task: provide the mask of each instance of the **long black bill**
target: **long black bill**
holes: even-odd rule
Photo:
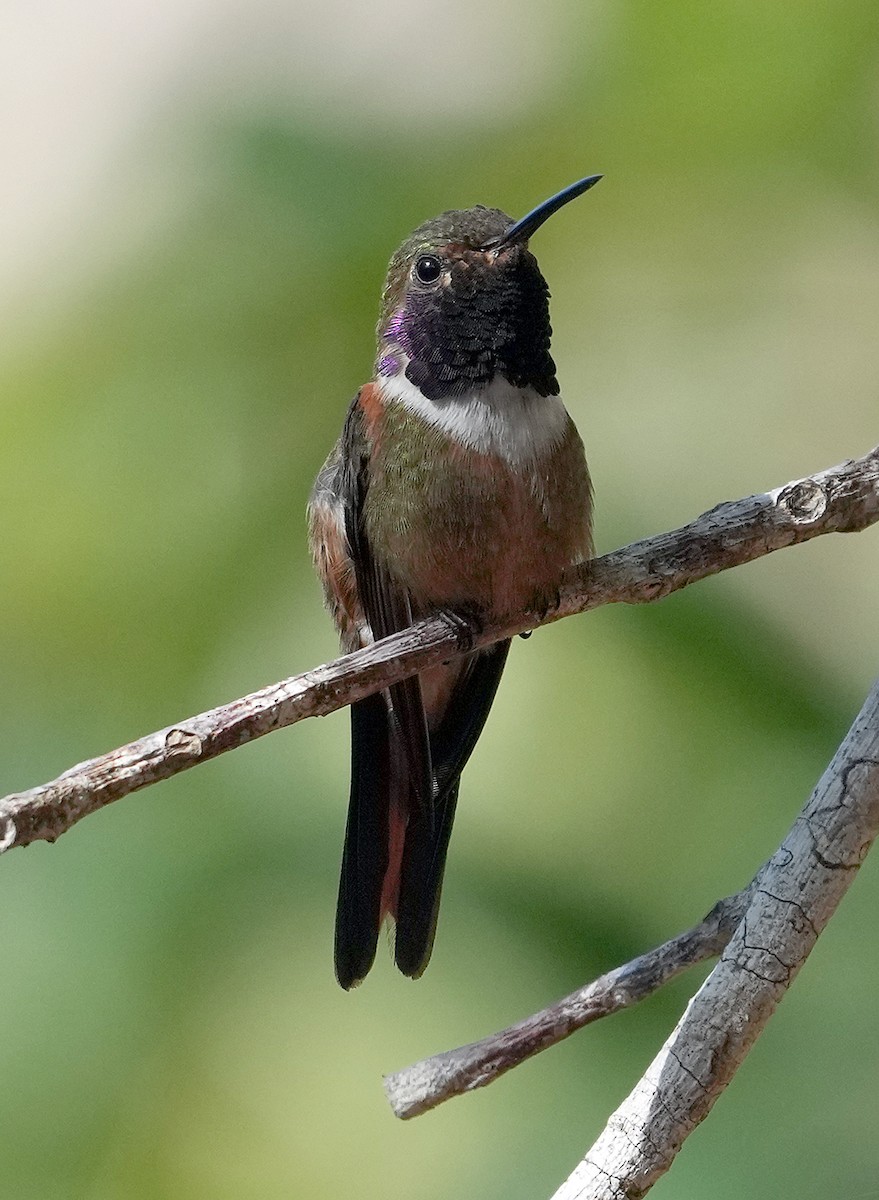
[[[586,192],[602,179],[602,175],[592,175],[570,185],[542,203],[522,218],[514,223],[497,239],[490,242],[485,248],[496,249],[514,242],[524,242],[551,216],[570,201]]]

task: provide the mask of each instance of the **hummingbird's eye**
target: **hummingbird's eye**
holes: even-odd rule
[[[419,281],[426,284],[434,283],[439,277],[442,271],[442,262],[436,255],[422,255],[417,260],[415,264],[415,273]]]

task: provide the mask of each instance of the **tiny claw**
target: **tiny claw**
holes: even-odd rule
[[[519,637],[523,640],[528,640],[532,635],[534,631],[529,629],[524,631],[519,634]]]
[[[561,589],[557,587],[536,594],[529,606],[529,612],[536,614],[542,624],[549,614],[558,610],[561,604]]]
[[[470,651],[482,628],[482,619],[480,613],[475,608],[443,608],[439,610],[440,615],[447,621],[455,635],[459,651],[464,652]]]

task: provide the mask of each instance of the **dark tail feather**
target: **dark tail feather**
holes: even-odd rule
[[[351,734],[352,756],[351,788],[340,881],[335,934],[335,972],[342,988],[349,989],[363,980],[374,960],[380,923],[380,907],[383,882],[388,864],[389,830],[389,783],[391,776],[389,720],[386,698],[381,692],[351,705]]]
[[[435,935],[446,858],[458,796],[459,780],[455,779],[435,808],[432,822],[426,814],[417,813],[407,826],[395,933],[395,961],[401,972],[413,978],[419,978],[428,965]]]
[[[435,934],[444,869],[458,795],[460,775],[482,731],[495,696],[511,642],[505,641],[474,655],[452,694],[445,717],[431,739],[431,755],[435,782],[433,812],[412,812],[406,831],[397,914],[395,957],[397,965],[404,974],[418,979],[429,962]]]

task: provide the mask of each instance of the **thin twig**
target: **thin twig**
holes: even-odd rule
[[[879,520],[879,447],[866,456],[763,494],[721,504],[682,528],[641,541],[580,566],[563,581],[558,608],[546,615],[526,614],[503,626],[485,626],[463,645],[460,630],[444,618],[434,617],[362,650],[166,728],[102,756],[77,765],[52,782],[0,799],[0,851],[41,840],[53,841],[84,816],[129,793],[169,777],[284,726],[330,712],[455,655],[468,646],[481,646],[606,603],[647,603],[708,576],[825,533],[859,531]]]
[[[631,1200],[643,1197],[669,1168],[685,1139],[711,1110],[777,1007],[851,883],[879,830],[879,684],[878,680],[849,732],[781,846],[764,867],[742,919],[716,967],[689,1004],[678,1025],[634,1089],[609,1120],[605,1130],[552,1200]]]
[[[728,943],[745,910],[750,888],[718,902],[698,925],[608,973],[538,1013],[483,1040],[429,1058],[384,1078],[385,1091],[396,1116],[404,1120],[426,1112],[448,1099],[486,1085],[530,1057],[559,1042],[590,1023],[639,1003],[689,967],[718,955]]]

